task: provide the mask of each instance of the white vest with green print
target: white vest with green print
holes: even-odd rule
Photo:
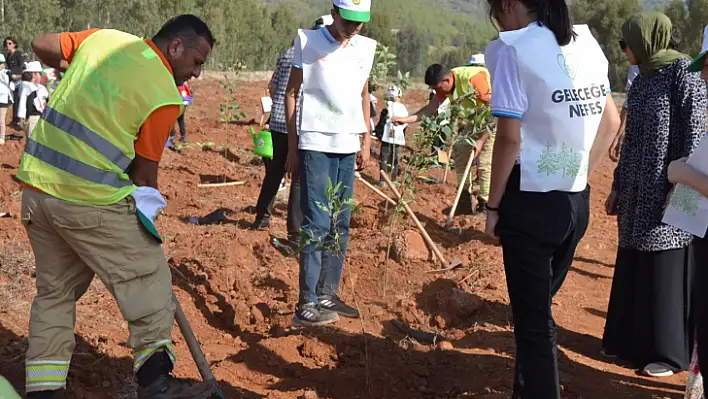
[[[587,184],[590,151],[598,130],[610,88],[608,77],[608,61],[586,24],[573,26],[578,37],[568,45],[562,47],[558,45],[554,35],[549,29],[534,22],[521,30],[501,32],[499,37],[505,44],[514,48],[516,52],[521,85],[528,98],[528,109],[521,121],[521,134],[522,148],[519,158],[521,169],[521,190],[535,192],[563,191],[576,192],[584,190]]]

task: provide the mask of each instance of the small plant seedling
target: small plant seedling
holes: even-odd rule
[[[322,211],[328,213],[331,226],[337,226],[344,212],[349,211],[353,214],[361,212],[355,199],[350,196],[345,198],[344,194],[345,188],[340,181],[337,185],[333,185],[331,179],[328,179],[328,185],[325,191],[326,204],[316,200],[315,205]],[[314,245],[316,251],[322,251],[336,257],[344,257],[344,251],[345,243],[341,233],[335,228],[323,236],[318,236],[310,229],[301,229],[301,236],[300,245],[297,251],[299,253],[307,246]]]
[[[235,90],[235,84],[225,75],[224,77],[225,81],[219,82],[220,86],[227,92],[224,96],[224,101],[220,105],[220,112],[221,116],[220,121],[222,123],[228,124],[239,121],[248,116],[245,112],[241,110],[241,106],[237,101]]]

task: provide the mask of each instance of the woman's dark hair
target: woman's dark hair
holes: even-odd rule
[[[21,80],[24,81],[31,81],[33,77],[33,73],[31,72],[23,72],[21,76]]]
[[[7,36],[3,41],[3,47],[7,47],[7,43],[8,41],[12,41],[13,43],[18,44],[16,37],[12,36]]]
[[[510,6],[512,1],[520,1],[531,13],[535,13],[538,23],[545,26],[553,32],[559,45],[562,46],[569,44],[575,37],[575,33],[573,30],[573,25],[569,10],[565,0],[487,0],[490,7],[490,17],[494,23],[495,16],[503,12]]]

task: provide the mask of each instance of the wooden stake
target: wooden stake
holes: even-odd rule
[[[235,181],[233,182],[219,183],[199,184],[198,187],[201,188],[221,187],[230,186],[236,186],[243,185],[247,182],[241,181]]]
[[[443,265],[443,266],[447,266],[448,264],[436,245],[430,237],[425,229],[420,222],[417,217],[412,210],[405,201],[402,201],[402,196],[393,184],[385,172],[382,169],[380,172],[383,178],[389,187],[394,193],[396,197],[403,205],[410,218],[411,218],[419,230],[424,239],[435,255],[438,259]]]
[[[396,202],[367,181],[357,172],[355,175],[357,179],[388,202],[394,206],[398,206]]]

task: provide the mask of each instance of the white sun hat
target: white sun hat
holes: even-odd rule
[[[26,62],[24,66],[23,73],[25,72],[29,72],[33,73],[35,72],[40,73],[44,70],[43,69],[40,62],[38,61],[33,61],[29,62]]]

